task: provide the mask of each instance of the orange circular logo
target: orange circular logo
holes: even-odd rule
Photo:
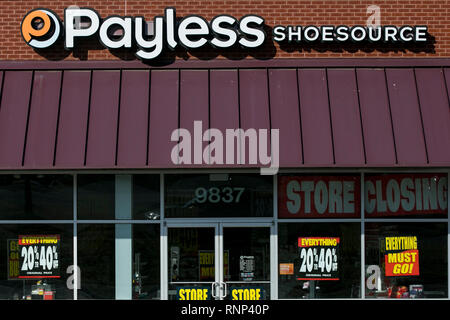
[[[22,21],[21,26],[21,30],[22,36],[26,43],[32,47],[37,48],[46,48],[54,44],[59,37],[61,30],[60,22],[56,14],[47,9],[36,9],[29,12]]]

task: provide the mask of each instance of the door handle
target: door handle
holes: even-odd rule
[[[217,282],[213,282],[211,285],[211,295],[214,299],[218,299],[219,297],[216,293],[216,288],[219,283]]]
[[[223,299],[227,296],[227,286],[226,282],[221,282],[221,287],[220,285],[221,291],[223,292],[223,296],[221,293],[220,298]]]

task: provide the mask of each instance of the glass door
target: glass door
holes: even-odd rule
[[[270,225],[262,224],[223,223],[219,222],[201,223],[195,224],[178,222],[179,223],[168,223],[167,232],[167,260],[168,300],[270,300],[270,278],[271,274],[270,243]]]
[[[168,228],[168,250],[167,254],[168,270],[168,300],[208,300],[215,299],[216,293],[215,292],[219,276],[217,267],[218,263],[218,255],[216,254],[218,247],[218,228],[217,224],[210,224],[206,225],[192,226],[181,225]]]
[[[271,268],[270,249],[270,227],[266,226],[256,226],[233,224],[224,224],[222,228],[223,233],[222,246],[223,265],[222,272],[223,285],[225,285],[227,294],[223,299],[228,300],[270,300],[270,272]]]

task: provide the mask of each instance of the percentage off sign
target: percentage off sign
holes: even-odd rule
[[[336,249],[334,248],[332,249],[333,261],[336,262],[337,262],[337,258]]]
[[[34,249],[35,259],[34,264],[37,269],[39,266],[39,255],[38,248],[39,247],[35,246],[32,248]]]

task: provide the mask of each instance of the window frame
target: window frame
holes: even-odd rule
[[[337,174],[360,174],[361,187],[361,217],[356,219],[278,219],[278,175],[273,175],[273,217],[262,218],[271,222],[273,226],[270,237],[271,251],[271,299],[278,299],[278,223],[311,223],[315,222],[336,223],[359,222],[361,226],[361,293],[359,299],[365,299],[365,223],[376,222],[399,223],[417,222],[424,223],[447,223],[447,298],[441,298],[446,301],[450,299],[450,252],[450,207],[449,203],[450,193],[450,168],[396,168],[391,167],[387,168],[322,168],[280,169],[279,174],[314,174],[318,175]],[[191,174],[220,173],[255,173],[259,170],[248,169],[244,170],[234,169],[185,169],[183,170],[125,170],[121,171],[113,170],[100,170],[84,171],[76,170],[54,171],[49,170],[23,171],[0,171],[0,175],[7,174],[68,174],[73,176],[73,218],[69,220],[0,220],[0,224],[71,224],[73,228],[73,263],[75,267],[78,263],[77,236],[77,225],[85,224],[160,224],[160,282],[161,298],[167,296],[168,285],[167,280],[167,262],[163,258],[167,248],[167,235],[165,231],[165,226],[170,219],[164,216],[165,199],[164,194],[164,179],[166,174],[182,174],[187,173]],[[119,175],[158,174],[160,181],[160,220],[155,220],[77,220],[77,176],[85,174],[106,174]],[[369,173],[385,174],[406,173],[445,173],[447,177],[447,218],[403,218],[399,219],[391,218],[365,218],[364,201],[364,175]],[[73,299],[77,301],[78,269],[74,268],[74,282]],[[229,218],[236,222],[241,218]],[[194,221],[199,218],[190,218]]]

